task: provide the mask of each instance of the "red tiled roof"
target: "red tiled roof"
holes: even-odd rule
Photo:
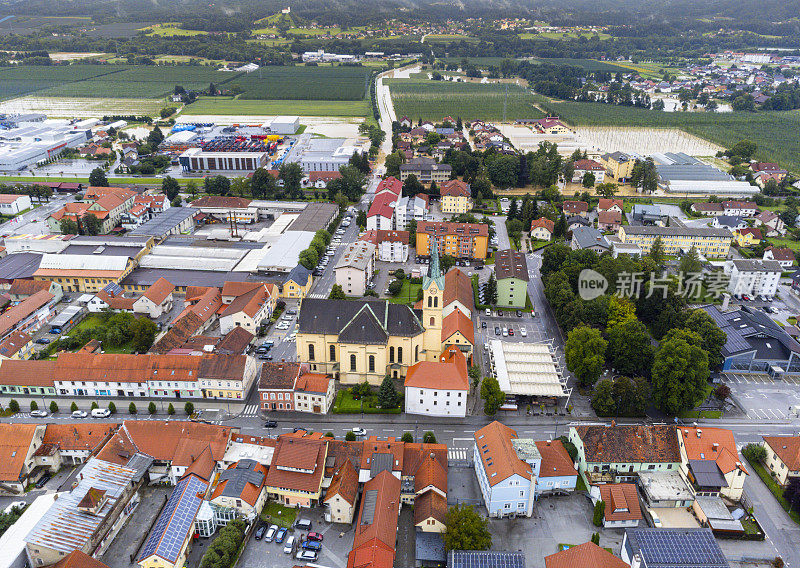
[[[472,321],[460,309],[456,309],[444,318],[442,325],[441,339],[443,343],[447,343],[454,333],[460,332],[471,345],[474,345],[474,326]]]
[[[598,212],[598,223],[603,224],[621,224],[621,213],[615,210],[607,210]]]
[[[591,542],[587,542],[548,556],[544,558],[546,568],[629,568],[628,564],[615,556],[603,548]]]
[[[301,431],[295,434],[285,434],[280,436],[276,445],[271,464],[267,475],[266,486],[315,493],[319,491],[321,486],[326,455],[326,440],[305,437]]]
[[[497,421],[495,421],[475,432],[474,437],[480,458],[487,475],[488,483],[492,486],[516,474],[526,479],[530,479],[531,471],[530,465],[520,459],[511,444],[511,440],[518,437],[516,431]]]
[[[455,179],[453,180],[449,180],[442,184],[440,191],[442,197],[450,196],[455,197],[471,197],[470,185],[460,180]]]
[[[769,247],[765,250],[771,251],[773,258],[777,261],[795,261],[795,256],[792,250],[786,247]]]
[[[604,515],[606,521],[617,521],[640,520],[642,517],[636,485],[631,483],[620,483],[599,485],[601,497],[605,504],[605,511]]]
[[[574,169],[582,171],[603,171],[604,169],[602,165],[595,161],[590,159],[582,159],[574,162]]]
[[[10,359],[2,362],[0,366],[0,384],[5,385],[29,386],[54,387],[53,373],[57,362],[53,360],[16,360]]]
[[[33,440],[37,425],[33,424],[18,424],[0,423],[0,454],[3,458],[0,462],[0,482],[19,482],[22,469]]]
[[[458,348],[453,348],[446,350],[447,356],[446,360],[437,362],[423,361],[415,364],[408,369],[404,385],[406,387],[469,391],[469,382],[466,372],[466,363],[463,355]],[[460,313],[457,309],[454,313]]]
[[[252,200],[244,198],[231,196],[222,196],[213,195],[201,197],[190,203],[190,207],[199,208],[247,208],[250,204]]]
[[[332,378],[326,375],[317,373],[304,373],[298,377],[295,383],[294,389],[299,392],[318,393],[322,394],[327,393]]]
[[[764,440],[790,471],[795,471],[800,470],[800,436],[763,436]]]
[[[390,472],[384,470],[364,484],[358,520],[354,528],[354,550],[375,539],[393,550],[397,535],[397,531],[400,502],[401,481]],[[368,499],[367,495],[374,491],[374,499]],[[375,508],[370,508],[373,503]]]
[[[586,463],[677,463],[681,461],[676,432],[674,426],[662,425],[599,425],[597,426],[577,426],[576,430],[583,443]]]
[[[531,231],[538,227],[544,227],[548,232],[553,233],[554,231],[554,222],[551,220],[543,217],[538,219],[533,220],[531,224]]]
[[[453,266],[445,275],[445,288],[443,294],[443,303],[445,307],[455,301],[459,301],[463,306],[471,311],[474,301],[471,279],[462,271]]]
[[[51,568],[108,568],[108,566],[79,550],[74,550],[54,565]]]
[[[538,450],[542,457],[539,477],[558,477],[577,476],[578,474],[568,453],[560,440],[553,440],[551,441],[536,441],[535,443]]]
[[[325,503],[337,495],[341,496],[345,501],[354,506],[358,493],[358,475],[351,461],[347,459],[333,476],[329,487],[323,500]]]
[[[624,205],[623,200],[619,199],[600,198],[598,206],[598,211],[607,210],[616,205],[622,210],[624,210]]]
[[[24,347],[32,341],[32,337],[27,333],[19,331],[15,331],[8,335],[8,336],[0,345],[0,356],[9,358],[15,355]]]
[[[143,294],[143,297],[145,297],[152,301],[154,304],[159,305],[174,291],[175,286],[163,277],[159,277]]]
[[[563,201],[562,207],[565,213],[574,214],[584,212],[588,212],[588,203],[581,201]]]
[[[32,280],[14,279],[12,282],[8,293],[13,296],[30,296],[39,291],[49,291],[49,290],[53,282],[46,280]]]
[[[747,474],[746,469],[739,460],[737,448],[732,431],[725,429],[709,427],[711,428],[684,427],[678,429],[684,448],[688,460],[711,460],[716,462],[721,472],[725,474],[738,469]]]
[[[429,519],[433,519],[444,524],[447,511],[447,498],[435,491],[428,491],[416,497],[414,503],[414,524],[419,525]]]

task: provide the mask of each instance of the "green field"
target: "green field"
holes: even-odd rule
[[[148,35],[166,37],[177,37],[175,36],[187,37],[199,35],[207,35],[208,32],[199,30],[189,30],[180,28],[178,23],[164,23],[147,27],[141,29]]]
[[[539,39],[554,39],[558,40],[565,39],[577,39],[580,37],[591,38],[598,34],[600,40],[606,40],[611,39],[612,35],[601,32],[597,33],[588,31],[583,33],[571,32],[560,33],[554,32],[542,32],[537,34],[533,33],[524,33],[518,34],[520,38],[524,40]]]
[[[307,100],[246,100],[227,97],[201,98],[197,101],[185,107],[181,114],[189,115],[282,115],[352,117],[364,117],[371,114],[368,101],[329,101]]]
[[[245,89],[240,98],[262,100],[317,100],[358,101],[364,98],[370,69],[356,66],[321,67],[311,66],[275,66],[266,68],[238,77],[228,84],[232,87],[237,85]]]
[[[338,34],[342,32],[341,28],[337,27],[332,27],[330,28],[291,28],[287,30],[287,34],[302,36],[311,36],[334,35]]]
[[[68,82],[80,81],[116,72],[119,68],[115,66],[83,65],[78,64],[66,66],[24,66],[0,68],[0,100],[20,96],[50,88]]]
[[[618,72],[623,73],[632,69],[628,68],[612,63],[605,62],[592,59],[554,58],[538,58],[531,61],[544,64],[559,65],[567,65],[580,67],[588,72],[601,71],[606,71],[614,73]]]
[[[548,110],[576,126],[612,126],[670,128],[678,128],[727,148],[743,139],[750,139],[758,145],[757,158],[764,160],[775,161],[794,172],[800,172],[800,110],[788,111],[764,111],[753,113],[732,112],[728,113],[701,113],[675,112],[671,113],[594,103],[568,102],[551,102],[541,97],[537,97]]]
[[[424,119],[438,121],[448,115],[466,120],[502,120],[506,92],[504,84],[459,83],[440,81],[417,81],[409,79],[393,79],[385,81],[389,86],[397,117],[408,116],[413,120]],[[506,110],[507,121],[519,118],[537,118],[545,116],[533,106],[536,98],[516,85],[509,85]]]

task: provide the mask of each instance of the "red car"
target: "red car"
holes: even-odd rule
[[[508,332],[509,336],[514,336],[514,330],[511,328],[509,328]]]
[[[311,532],[309,533],[308,534],[307,539],[313,541],[322,542],[323,540],[323,535],[319,533],[315,532]]]

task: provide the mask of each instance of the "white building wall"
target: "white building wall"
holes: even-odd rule
[[[405,387],[405,394],[406,412],[410,414],[416,414],[432,416],[453,416],[466,417],[467,391],[420,388],[414,387]]]

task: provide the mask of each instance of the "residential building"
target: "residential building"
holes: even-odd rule
[[[218,353],[202,355],[198,375],[198,381],[204,398],[221,399],[244,399],[249,391],[258,370],[254,358],[247,355],[230,355]]]
[[[728,200],[721,203],[724,213],[724,214],[744,217],[749,218],[755,217],[758,214],[759,210],[757,206],[754,202],[742,201],[736,201]]]
[[[754,172],[754,176],[760,181],[759,185],[763,186],[767,181],[772,180],[776,181],[778,183],[782,182],[788,173],[788,171],[782,168],[777,163],[756,162],[750,163],[750,169]]]
[[[347,568],[387,567],[393,564],[395,557],[395,545],[397,538],[398,521],[401,502],[400,501],[401,481],[388,471],[383,470],[365,483],[358,518],[355,526],[353,547],[348,556]]]
[[[611,250],[611,245],[607,238],[599,230],[592,227],[579,227],[572,231],[572,237],[570,243],[571,250],[592,250],[599,253],[605,252]]]
[[[303,300],[308,295],[313,281],[312,272],[303,266],[299,264],[289,272],[283,283],[280,291],[282,298],[297,299]]]
[[[542,216],[541,218],[533,220],[531,224],[530,235],[532,239],[546,241],[550,241],[552,238],[554,233],[555,223],[551,220]]]
[[[277,304],[278,288],[274,284],[253,282],[246,283],[240,282],[226,283],[222,290],[223,307],[219,317],[220,327],[220,332],[225,335],[240,327],[254,334],[271,318]]]
[[[525,253],[510,249],[495,252],[495,272],[497,284],[497,306],[524,308],[527,302],[527,288],[529,276]]]
[[[776,295],[782,271],[780,264],[773,260],[756,260],[734,259],[725,262],[724,271],[730,278],[727,290],[734,295],[739,295],[743,294],[772,296]]]
[[[480,223],[464,223],[432,222],[424,221],[417,224],[416,248],[418,255],[427,256],[431,254],[431,243],[436,243],[440,255],[445,254],[461,259],[485,259],[488,251],[488,226]]]
[[[52,396],[56,394],[52,373],[54,368],[51,360],[17,360],[12,358],[7,360],[0,360],[0,393],[6,395],[29,395]]]
[[[294,385],[301,372],[301,364],[292,362],[264,362],[260,372],[258,387],[260,406],[263,411],[289,411],[294,409]]]
[[[317,504],[320,498],[327,453],[327,439],[322,438],[319,433],[309,434],[302,430],[291,434],[283,434],[278,438],[266,479],[266,488],[270,498],[288,507],[311,507]]]
[[[760,228],[754,228],[748,227],[746,228],[740,229],[733,232],[733,239],[737,246],[744,247],[746,248],[755,246],[759,244],[763,238]]]
[[[372,279],[375,266],[375,256],[376,246],[369,242],[357,241],[346,246],[335,267],[336,284],[340,285],[346,295],[359,297],[364,295]]]
[[[335,397],[335,381],[329,376],[317,373],[303,373],[296,379],[294,387],[294,410],[298,412],[305,412],[319,414],[327,414],[333,404]]]
[[[588,217],[588,212],[589,208],[588,203],[581,201],[564,201],[562,204],[563,211],[566,216],[572,216],[577,215],[583,217]]]
[[[367,230],[390,230],[394,229],[395,209],[399,196],[390,191],[385,191],[379,194],[376,194],[370,205],[367,215]]]
[[[726,228],[733,232],[739,230],[744,229],[748,227],[747,222],[742,217],[725,215],[720,215],[712,218],[710,226],[717,228]]]
[[[561,551],[544,557],[545,567],[548,568],[630,568],[629,564],[618,558],[607,550],[591,542],[587,542],[579,545],[571,546]]]
[[[11,283],[10,287],[8,291],[9,299],[13,302],[21,302],[38,292],[43,290],[52,294],[54,302],[59,302],[63,295],[62,289],[61,285],[55,282],[43,280],[14,279]]]
[[[442,184],[440,189],[441,199],[440,205],[442,213],[456,215],[469,212],[472,208],[472,199],[470,185],[460,180],[455,179],[446,181]]]
[[[8,495],[22,495],[29,484],[37,481],[46,469],[36,467],[35,454],[42,445],[46,426],[33,424],[18,424],[0,423],[0,445],[4,458],[0,466],[0,493]]]
[[[66,555],[62,560],[61,560],[55,564],[53,568],[108,568],[107,565],[78,550],[76,550]]]
[[[599,212],[606,211],[617,211],[620,215],[624,213],[624,203],[622,199],[601,198],[599,201],[597,211]]]
[[[535,441],[536,446],[542,458],[540,469],[535,490],[537,498],[543,495],[568,493],[574,491],[577,485],[578,472],[575,468],[572,460],[560,440]]]
[[[634,221],[635,221],[642,225],[651,225],[664,226],[666,215],[662,214],[660,207],[657,205],[634,203],[631,214]]]
[[[763,211],[755,216],[755,227],[762,227],[767,237],[776,237],[785,234],[786,230],[784,221],[775,213],[771,211]]]
[[[389,262],[402,263],[408,261],[410,234],[408,231],[398,231],[378,230],[376,231],[368,231],[362,236],[360,240],[372,243],[376,246],[376,251],[377,259],[384,262]]]
[[[626,530],[623,538],[621,554],[621,559],[637,568],[686,568],[688,558],[697,559],[694,564],[706,568],[729,568],[729,564],[710,528],[636,528]]]
[[[27,333],[19,331],[9,333],[6,337],[0,344],[0,361],[9,359],[24,360],[29,358],[33,353],[33,345],[34,347],[33,337]]]
[[[782,486],[786,486],[790,478],[795,478],[800,477],[800,436],[763,436],[763,444],[767,453],[765,465],[774,476],[777,482]]]
[[[458,310],[467,318],[472,319],[472,314],[474,303],[474,297],[471,279],[464,272],[454,266],[444,275],[444,292],[441,298],[444,306],[442,313],[443,318],[450,316],[452,312]]]
[[[473,460],[476,474],[483,499],[490,517],[531,516],[535,497],[536,480],[539,474],[542,458],[534,441],[517,437],[516,431],[495,421],[474,433]]]
[[[400,179],[403,183],[410,175],[414,175],[422,184],[428,184],[435,182],[440,185],[450,179],[452,168],[449,164],[438,163],[434,160],[429,158],[418,157],[400,165]]]
[[[114,187],[88,187],[84,194],[83,201],[67,203],[48,217],[47,222],[49,229],[52,233],[61,233],[61,220],[66,219],[81,224],[85,214],[93,214],[100,222],[99,234],[104,234],[108,233],[121,222],[123,215],[130,211],[133,206],[136,193],[126,189]]]
[[[325,518],[327,522],[351,525],[354,517],[359,489],[359,480],[358,473],[350,460],[346,460],[336,471],[322,501],[325,506]]]
[[[566,229],[568,233],[579,227],[586,227],[592,225],[591,221],[586,217],[576,215],[566,218]]]
[[[55,304],[53,295],[47,291],[41,290],[31,296],[3,312],[0,321],[0,340],[5,340],[9,334],[17,332],[24,332],[32,334],[55,315],[54,309]]]
[[[265,485],[267,469],[264,465],[253,459],[241,459],[223,470],[217,478],[216,484],[211,491],[208,499],[214,512],[217,524],[224,524],[237,517],[252,521],[258,518],[266,501],[267,494]]]
[[[704,202],[693,203],[691,207],[691,211],[707,217],[714,217],[724,215],[725,211],[722,203],[716,202],[712,202],[708,203]]]
[[[787,247],[775,247],[769,246],[765,251],[763,257],[764,260],[773,260],[779,263],[782,268],[791,268],[795,262],[795,256],[793,251]]]
[[[595,184],[604,183],[606,171],[602,164],[590,159],[582,159],[574,162],[573,166],[574,166],[572,181],[574,183],[582,183],[583,180],[586,174],[590,173],[594,176]]]
[[[611,483],[592,486],[592,496],[599,494],[599,500],[605,503],[603,519],[603,528],[633,528],[638,527],[642,520],[642,516],[636,484],[631,483]]]
[[[557,116],[549,116],[544,118],[536,119],[528,123],[532,125],[535,130],[542,134],[555,135],[559,135],[568,134],[572,132]]]
[[[449,347],[437,362],[422,361],[411,366],[408,370],[404,384],[405,392],[405,413],[433,416],[453,416],[466,417],[467,397],[470,389],[466,358],[457,347]],[[459,312],[454,312],[454,317],[466,317]]]
[[[722,495],[736,502],[740,500],[748,473],[738,456],[738,452],[732,431],[719,428],[677,427],[678,444],[681,455],[681,471],[693,485],[696,495],[715,496]]]
[[[138,298],[133,302],[132,307],[133,313],[146,315],[152,319],[156,319],[167,313],[171,312],[173,305],[173,292],[175,288],[169,281],[161,277],[154,283]]]
[[[22,194],[0,194],[0,214],[8,216],[14,216],[32,207],[30,196]]]
[[[617,232],[622,225],[622,214],[615,210],[598,211],[598,229],[601,231],[610,231]]]
[[[730,244],[733,237],[729,230],[706,227],[685,227],[671,226],[667,227],[649,226],[621,226],[618,235],[621,242],[635,244],[639,246],[644,254],[648,254],[655,240],[660,237],[665,254],[676,255],[693,247],[702,255],[708,258],[726,258],[729,252]]]
[[[394,210],[395,217],[394,222],[394,226],[398,229],[406,229],[412,220],[419,222],[427,219],[429,210],[429,197],[425,194],[419,194],[415,196],[405,197],[399,197]]]
[[[42,443],[34,456],[49,456],[57,468],[62,465],[75,465],[84,463],[92,456],[96,454],[111,437],[117,428],[119,424],[107,423],[60,423],[58,424],[47,424]]]
[[[631,176],[636,159],[632,156],[618,151],[601,156],[601,163],[606,170],[607,175],[611,177],[611,181],[616,182],[626,182]]]
[[[587,426],[571,426],[569,433],[569,441],[575,445],[578,452],[578,470],[589,484],[634,481],[639,471],[668,471],[677,470],[680,466],[681,460],[675,427],[666,425],[617,425],[612,421],[611,425]]]

